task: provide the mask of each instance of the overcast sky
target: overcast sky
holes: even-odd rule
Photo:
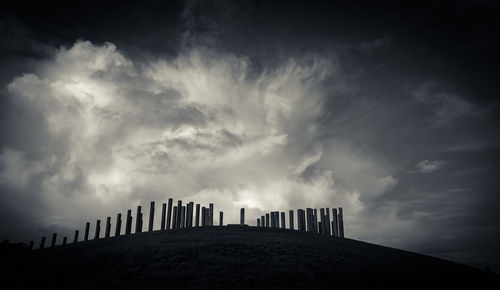
[[[499,121],[499,5],[482,1],[433,1],[427,5],[418,1],[342,4],[278,1],[148,1],[127,7],[121,2],[87,1],[83,4],[47,2],[31,5],[12,0],[0,9],[0,238],[25,242],[56,232],[71,237],[73,229],[82,229],[85,222],[112,216],[143,204],[146,217],[151,199],[162,204],[169,198],[206,204],[213,202],[217,211],[224,210],[226,223],[238,223],[239,207],[246,207],[248,224],[268,211],[315,207],[344,207],[346,237],[414,251],[500,272]]]

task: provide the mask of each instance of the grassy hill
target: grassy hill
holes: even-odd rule
[[[194,289],[244,289],[248,288],[267,289],[351,289],[355,288],[372,289],[500,289],[500,276],[470,267],[427,256],[349,239],[340,239],[287,230],[236,226],[238,227],[211,227],[175,230],[167,232],[158,231],[83,242],[36,251],[5,249],[0,250],[2,285],[7,285],[6,289],[36,288],[79,289]]]

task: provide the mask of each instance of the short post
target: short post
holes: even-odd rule
[[[270,219],[269,221],[270,217],[270,214],[268,213],[267,212],[265,216],[266,216],[265,226],[268,227],[270,226]]]
[[[63,237],[62,245],[66,245],[67,243],[67,237]]]
[[[339,236],[340,238],[344,238],[344,233],[343,216],[343,212],[342,207],[339,207],[338,212],[339,212],[338,214],[339,232]]]
[[[263,216],[265,215],[261,216],[261,227],[265,227],[265,216]]]
[[[169,230],[171,229],[172,211],[172,209],[173,199],[171,198],[168,199],[168,203],[167,220],[166,229]],[[173,226],[172,227],[173,229]]]
[[[41,239],[41,240],[40,244],[39,249],[44,249],[45,245],[45,241],[46,239],[44,235]]]
[[[28,248],[31,250],[32,250],[34,245],[34,241],[30,241],[29,244]]]
[[[95,240],[99,239],[100,233],[100,225],[101,221],[99,220],[97,220],[96,223],[95,237],[94,238]]]
[[[132,210],[128,209],[130,210],[127,210],[126,224],[125,233],[126,235],[130,235],[131,233],[132,223],[132,219],[133,219],[131,215]]]
[[[326,208],[325,226],[326,228],[326,234],[330,236],[331,235],[330,222],[330,209],[328,208]]]
[[[111,217],[107,217],[106,222],[105,234],[105,238],[109,238],[110,237],[111,225]]]
[[[284,229],[286,228],[285,217],[285,212],[281,212],[281,228]]]
[[[198,227],[200,226],[199,222],[200,218],[200,204],[196,204],[195,220],[195,226]]]
[[[88,241],[89,231],[90,227],[90,223],[88,221],[86,224],[85,230],[84,241]]]
[[[313,232],[313,212],[312,208],[306,208],[307,222],[307,232]]]
[[[333,235],[334,237],[338,237],[338,223],[337,214],[337,210],[338,209],[334,208],[332,210],[332,215],[333,219],[332,222],[332,227]]]
[[[223,226],[223,211],[220,211],[219,216],[219,226]]]
[[[182,202],[181,200],[178,200],[177,209],[176,226],[176,228],[181,228],[181,221],[180,217],[181,219]]]
[[[240,225],[244,225],[245,223],[245,210],[246,209],[242,208],[240,210]]]
[[[166,214],[166,203],[163,203],[162,206],[161,223],[160,229],[163,231],[165,230],[165,224],[166,220],[165,222]]]
[[[213,226],[213,222],[214,210],[214,205],[215,204],[211,203],[209,205],[209,226]]]
[[[293,210],[289,210],[289,225],[291,230],[294,230],[294,212]]]
[[[260,227],[260,218],[257,218],[257,227]]]
[[[186,213],[185,215],[186,210],[186,206],[182,206],[181,208],[180,217],[180,228],[185,228],[186,222],[185,224],[185,219]]]
[[[154,219],[155,206],[155,202],[153,201],[151,201],[150,204],[149,221],[148,230],[149,232],[153,231]]]
[[[57,237],[57,233],[53,233],[51,243],[51,247],[55,247]]]
[[[275,228],[279,228],[280,226],[280,216],[278,211],[275,211],[275,220],[276,218],[275,224]]]
[[[178,211],[177,206],[173,206],[173,212],[172,225],[172,229],[176,229],[177,227],[177,215]]]
[[[139,233],[142,232],[142,214],[141,209],[142,211],[142,206],[138,205],[140,206],[137,206],[136,215],[136,220],[135,233]]]
[[[119,236],[121,232],[121,226],[122,222],[121,213],[118,213],[117,216],[115,232],[115,236]]]
[[[77,243],[78,242],[79,230],[75,230],[74,236],[73,243]]]

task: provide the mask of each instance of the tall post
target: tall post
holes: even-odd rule
[[[185,228],[186,222],[185,224],[185,219],[186,213],[185,215],[186,210],[186,206],[182,206],[181,208],[180,221],[180,228]]]
[[[62,245],[66,245],[67,243],[67,237],[63,237]]]
[[[215,204],[211,203],[209,205],[209,226],[213,226],[214,209],[214,205]]]
[[[265,225],[267,227],[271,226],[270,225],[270,214],[268,213],[266,213],[265,218],[266,216]]]
[[[165,222],[166,214],[166,203],[163,203],[162,206],[161,223],[160,229],[163,231],[165,230],[165,224],[166,220]]]
[[[281,228],[284,229],[286,228],[285,219],[285,212],[281,212]]]
[[[88,241],[89,231],[90,227],[90,223],[88,221],[86,224],[85,230],[84,241]]]
[[[318,214],[317,209],[314,209],[313,222],[313,231],[314,233],[318,233],[319,229],[318,224]]]
[[[343,216],[343,212],[342,207],[339,207],[338,212],[339,212],[338,214],[339,232],[339,236],[340,238],[344,238],[344,233]]]
[[[261,227],[265,227],[265,216],[263,216],[265,215],[261,216]]]
[[[325,221],[326,221],[325,214],[325,209],[323,208],[321,208],[320,211],[321,225],[320,230],[320,234],[326,234],[326,230]]]
[[[126,224],[125,233],[126,235],[130,235],[131,233],[132,223],[132,219],[133,219],[131,215],[132,211],[130,208],[129,210],[127,210]]]
[[[79,230],[75,230],[74,236],[73,243],[77,243],[78,242]]]
[[[142,211],[141,213],[142,206],[138,205],[140,206],[137,206],[136,215],[136,220],[135,233],[139,233],[142,232]]]
[[[206,222],[205,218],[206,216],[206,212],[205,214],[206,208],[204,207],[202,207],[201,216],[201,223],[202,227],[205,227],[206,226]]]
[[[51,247],[55,247],[57,237],[57,233],[53,233],[51,243]]]
[[[95,240],[99,239],[100,233],[100,222],[102,221],[98,220],[97,219],[96,224],[95,236],[94,238]]]
[[[312,208],[306,208],[307,222],[307,232],[313,232],[313,212]]]
[[[187,224],[187,228],[191,228],[193,225],[193,210],[194,204],[193,202],[189,202],[187,208],[187,215],[186,220]]]
[[[245,223],[245,210],[246,209],[242,208],[240,210],[240,225],[244,225]]]
[[[219,216],[219,226],[223,226],[223,213],[224,212],[220,211]]]
[[[148,230],[149,232],[153,231],[154,219],[155,206],[155,202],[153,201],[151,201],[150,204],[149,221]]]
[[[328,208],[326,208],[325,226],[326,228],[326,234],[330,236],[331,235],[330,222],[330,209]]]
[[[44,249],[45,245],[45,240],[46,240],[45,236],[42,236],[40,244],[39,249]]]
[[[298,219],[298,223],[299,227],[298,230],[300,231],[304,231],[306,230],[305,215],[305,211],[302,209],[298,209],[297,211]]]
[[[257,227],[260,227],[260,218],[257,218]]]
[[[291,230],[294,230],[294,212],[293,210],[289,210],[289,225]]]
[[[200,213],[200,204],[196,204],[195,222],[195,226],[198,227],[199,227],[200,223],[199,225]]]
[[[122,222],[121,213],[118,213],[117,216],[115,232],[115,236],[119,236],[121,232],[121,226]]]
[[[106,222],[105,234],[105,238],[109,238],[110,237],[111,225],[111,217],[107,217]]]
[[[338,209],[334,208],[332,210],[332,227],[333,235],[334,237],[338,237],[338,223],[337,214],[337,210]]]
[[[172,213],[172,209],[173,199],[169,197],[168,202],[167,220],[166,229],[168,230],[172,228],[174,227],[172,226],[171,228]]]
[[[172,229],[176,229],[177,227],[177,220],[178,210],[177,206],[173,206],[173,212],[172,225]]]
[[[176,226],[176,228],[181,228],[181,215],[182,205],[182,201],[180,200],[178,200],[177,209]]]

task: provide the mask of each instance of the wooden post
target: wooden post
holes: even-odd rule
[[[182,205],[182,201],[180,200],[178,200],[177,209],[176,227],[177,228],[181,228],[181,217]]]
[[[195,222],[195,226],[198,227],[199,227],[200,223],[199,224],[200,220],[200,204],[196,204]]]
[[[307,222],[307,232],[313,232],[314,229],[313,224],[313,209],[311,208],[306,208]]]
[[[305,211],[303,209],[299,209],[297,210],[299,231],[306,231]]]
[[[166,203],[163,203],[162,206],[161,223],[160,229],[163,231],[165,230],[165,224],[166,220],[165,222],[166,214]]]
[[[121,213],[118,213],[117,216],[115,232],[115,236],[119,236],[121,232],[121,226],[122,222]]]
[[[211,203],[209,205],[209,225],[212,226],[213,226],[213,222],[214,210],[214,205],[215,204]]]
[[[185,228],[186,223],[185,219],[186,213],[186,206],[182,206],[181,208],[180,221],[180,228]]]
[[[201,223],[202,227],[205,227],[206,225],[206,219],[205,221],[206,213],[206,208],[204,207],[202,207],[201,216]]]
[[[265,218],[266,216],[265,225],[267,227],[271,226],[270,225],[270,224],[269,218],[270,219],[269,213],[266,213]]]
[[[260,227],[260,218],[257,218],[257,227]]]
[[[109,238],[110,237],[111,223],[111,217],[107,217],[106,223],[105,234],[105,238]]]
[[[98,220],[97,219],[96,224],[95,236],[94,238],[95,240],[99,239],[100,233],[100,222],[102,221]]]
[[[285,217],[285,212],[281,212],[281,228],[284,229],[286,228]]]
[[[244,225],[245,223],[245,210],[246,209],[242,208],[240,210],[240,225]]]
[[[66,245],[67,243],[67,237],[63,237],[62,245]]]
[[[131,215],[132,210],[128,209],[130,210],[127,210],[126,224],[125,233],[126,235],[130,235],[131,233],[132,223],[132,219],[133,219]]]
[[[155,202],[153,201],[151,201],[150,204],[149,221],[148,230],[149,232],[153,231],[154,219],[155,206]]]
[[[74,236],[73,243],[77,243],[78,242],[79,230],[75,230]]]
[[[261,217],[261,227],[265,227],[265,215],[264,215],[262,216]]]
[[[326,234],[325,225],[325,209],[323,208],[321,208],[320,211],[321,225],[320,230],[320,234]]]
[[[57,233],[53,233],[51,243],[51,247],[55,247],[57,237]]]
[[[328,208],[326,208],[325,226],[326,228],[326,234],[330,236],[331,235],[330,222],[330,209]]]
[[[223,213],[224,212],[220,211],[219,216],[219,226],[223,226]]]
[[[319,230],[318,225],[318,216],[317,209],[314,209],[313,222],[313,232],[317,234]]]
[[[135,233],[139,233],[142,232],[142,214],[141,209],[142,211],[142,206],[138,205],[140,206],[137,206],[136,214],[136,218]]]
[[[84,239],[84,241],[88,241],[89,232],[90,224],[88,221],[86,224]]]
[[[41,239],[41,240],[40,244],[39,249],[44,249],[45,245],[45,241],[46,239],[44,235]]]
[[[177,227],[177,216],[178,210],[177,206],[173,206],[173,212],[172,225],[172,229],[176,229]]]
[[[294,230],[294,212],[293,210],[289,210],[289,225],[291,230]]]
[[[172,213],[172,209],[173,199],[169,197],[168,202],[167,220],[166,229],[169,230],[174,227],[172,226],[171,228]]]
[[[280,227],[280,216],[278,211],[275,211],[275,219],[276,219],[275,223],[275,227],[278,228]]]
[[[340,238],[344,238],[344,233],[343,216],[343,212],[342,207],[339,207],[338,211],[338,215],[339,231],[339,236]]]
[[[190,202],[188,203],[187,212],[187,226],[188,228],[192,228],[193,226],[193,216],[194,202]]]
[[[338,223],[337,214],[337,210],[338,209],[334,208],[332,210],[332,216],[333,218],[332,223],[332,227],[333,235],[334,237],[338,237]]]

